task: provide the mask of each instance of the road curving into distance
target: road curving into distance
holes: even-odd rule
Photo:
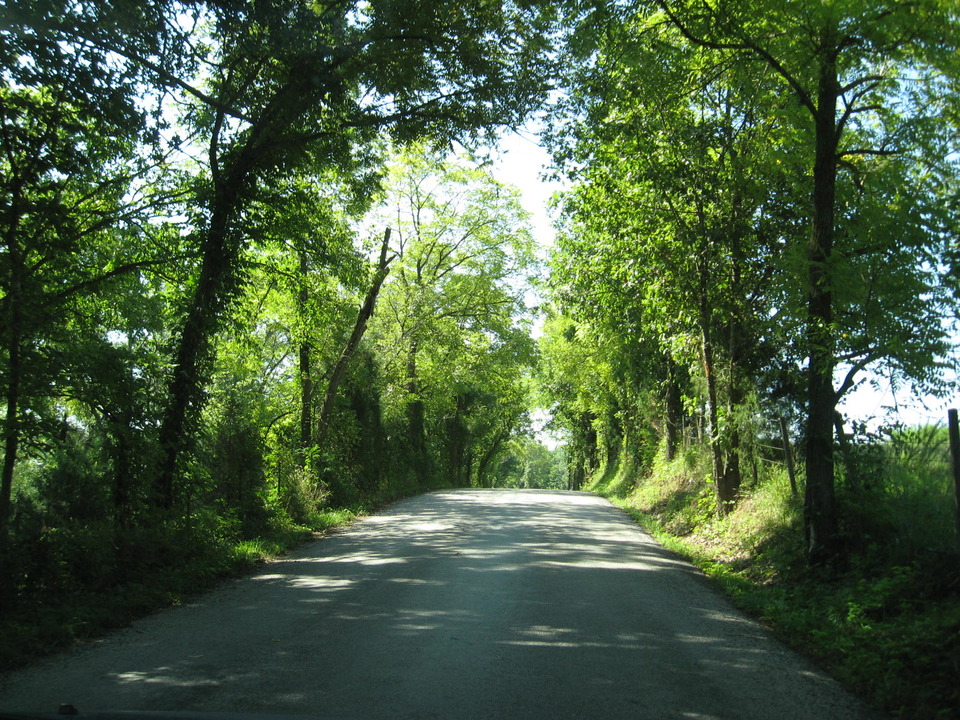
[[[187,605],[157,613],[108,638],[0,678],[0,710],[50,712],[67,702],[84,712],[145,710],[297,714],[360,720],[401,719],[610,720],[621,719],[850,720],[875,717],[859,701],[730,606],[696,570],[661,547],[609,502],[592,494],[556,491],[452,490],[410,498],[259,569],[253,576],[229,583]]]

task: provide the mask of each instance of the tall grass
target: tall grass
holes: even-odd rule
[[[960,539],[955,518],[955,502],[953,494],[950,453],[947,428],[940,426],[929,426],[894,433],[886,447],[889,460],[889,468],[886,494],[889,506],[894,508],[897,538],[915,548],[927,548],[948,552],[960,551]]]
[[[739,605],[765,622],[783,639],[818,660],[829,671],[878,708],[903,720],[960,718],[960,565],[945,431],[941,428],[919,428],[856,444],[838,469],[838,493],[847,566],[829,571],[810,568],[805,562],[802,498],[793,496],[783,467],[766,463],[756,482],[745,488],[735,510],[721,519],[716,513],[708,453],[703,448],[692,448],[670,463],[659,457],[649,475],[625,477],[629,469],[590,488],[609,496],[644,524],[661,542],[692,560],[723,587]]]

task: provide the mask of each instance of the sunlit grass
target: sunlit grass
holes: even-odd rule
[[[756,486],[745,490],[736,509],[724,518],[717,517],[706,455],[692,450],[670,463],[659,460],[648,477],[632,479],[624,492],[604,493],[644,525],[665,546],[692,561],[721,586],[737,604],[766,623],[778,636],[812,657],[875,706],[898,718],[914,720],[960,718],[960,561],[952,519],[952,500],[944,454],[931,443],[922,457],[906,454],[893,443],[885,448],[884,465],[867,488],[841,482],[838,490],[849,561],[846,567],[828,571],[809,568],[804,559],[802,497],[793,497],[784,470],[774,465],[762,472]]]
[[[357,508],[345,508],[331,509],[313,514],[310,518],[310,524],[312,529],[318,531],[327,530],[347,524],[365,513],[362,507]]]

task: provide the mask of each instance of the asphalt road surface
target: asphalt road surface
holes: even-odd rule
[[[592,494],[548,491],[463,490],[436,492],[407,500],[261,568],[254,576],[226,584],[192,603],[155,614],[114,635],[0,680],[0,709],[52,712],[62,703],[71,703],[84,712],[109,710],[204,711],[309,715],[360,720],[397,719],[701,719],[824,720],[874,717],[858,701],[729,605],[696,570],[660,547],[615,506]]]

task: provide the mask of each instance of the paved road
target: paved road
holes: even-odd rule
[[[179,710],[308,714],[357,719],[674,719],[849,719],[872,717],[858,702],[735,610],[691,567],[665,551],[608,502],[590,494],[543,491],[443,491],[409,499],[263,567],[254,577],[230,583],[189,605],[158,613],[115,635],[0,681],[0,709],[51,711],[66,701],[82,710]]]

